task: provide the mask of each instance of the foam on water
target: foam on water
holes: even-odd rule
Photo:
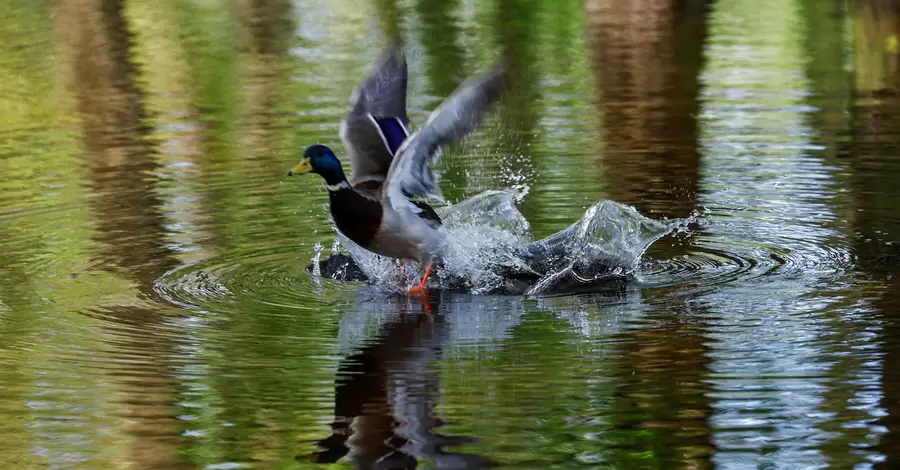
[[[679,222],[659,222],[644,217],[633,208],[610,201],[600,201],[591,206],[579,220],[564,230],[539,241],[533,241],[529,223],[516,207],[515,194],[499,191],[488,191],[454,205],[439,209],[447,235],[442,251],[442,264],[433,276],[432,286],[439,288],[469,291],[473,293],[495,293],[538,294],[632,275],[641,256],[651,244],[677,226]],[[401,273],[397,261],[376,255],[358,246],[338,233],[337,238],[372,284],[400,292],[415,282],[421,270],[415,263],[408,262]]]

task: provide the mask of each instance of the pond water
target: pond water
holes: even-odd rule
[[[803,0],[293,0],[72,0],[61,2],[4,0],[0,36],[0,468],[75,469],[393,468],[581,468],[900,468],[900,193],[900,83],[896,57],[898,14],[880,3]],[[457,203],[490,190],[512,191],[535,239],[566,229],[598,201],[621,204],[663,224],[684,223],[648,247],[631,278],[566,292],[511,296],[435,290],[426,297],[408,297],[378,284],[335,281],[306,272],[316,253],[330,254],[335,238],[320,178],[284,176],[308,144],[320,142],[339,150],[338,124],[354,86],[394,34],[408,45],[410,118],[417,126],[462,80],[505,55],[516,71],[508,93],[473,136],[447,153],[441,165],[444,196]]]

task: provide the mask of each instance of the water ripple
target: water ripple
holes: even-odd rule
[[[825,229],[808,227],[786,234],[783,225],[756,220],[750,221],[703,216],[691,220],[692,229],[679,231],[670,240],[670,246],[680,246],[676,255],[668,258],[653,258],[653,252],[643,261],[639,273],[641,284],[649,287],[705,289],[724,284],[750,282],[755,284],[773,282],[788,278],[815,274],[836,276],[853,269],[854,257],[839,233]],[[666,245],[667,239],[658,244]]]

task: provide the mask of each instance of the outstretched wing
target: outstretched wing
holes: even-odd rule
[[[488,107],[498,98],[505,89],[506,68],[499,63],[489,71],[466,81],[440,106],[432,113],[424,126],[406,140],[399,150],[388,172],[385,191],[386,197],[397,211],[402,203],[415,212],[415,206],[409,206],[409,198],[417,196],[431,197],[442,200],[440,188],[436,185],[431,167],[439,159],[442,148],[463,138],[473,131]]]
[[[409,123],[406,108],[406,100],[408,73],[407,66],[399,40],[395,40],[356,88],[351,98],[351,106],[341,121],[340,136],[349,156],[352,169],[351,182],[355,184],[362,181],[384,181],[396,152],[409,135],[408,129]]]

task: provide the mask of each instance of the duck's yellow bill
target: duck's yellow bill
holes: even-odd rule
[[[300,163],[293,168],[288,172],[288,176],[303,174],[308,173],[312,171],[312,167],[309,160],[305,159]]]

